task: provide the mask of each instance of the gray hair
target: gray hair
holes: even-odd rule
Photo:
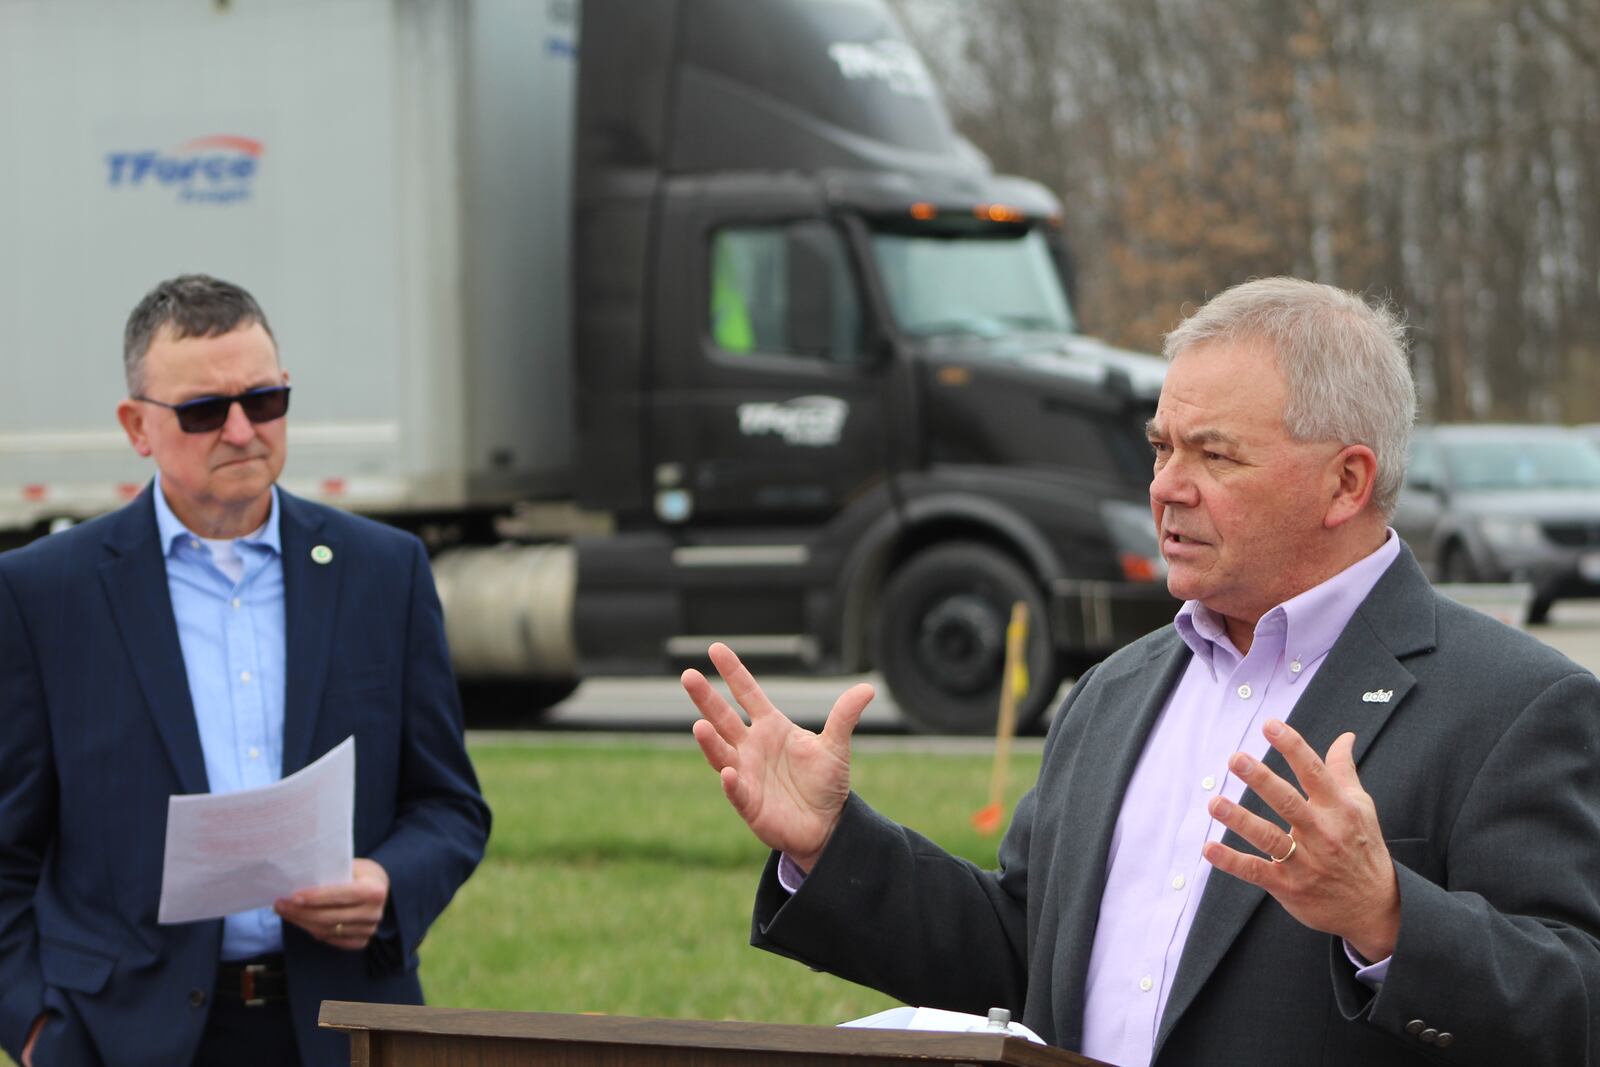
[[[160,329],[170,328],[175,339],[219,336],[245,326],[259,324],[276,343],[263,311],[249,292],[234,284],[203,274],[180,275],[162,282],[145,295],[128,317],[124,335],[124,369],[129,394],[137,397],[143,390],[144,361],[151,343]]]
[[[1287,277],[1276,277],[1241,283],[1217,295],[1166,335],[1162,353],[1170,361],[1182,352],[1207,344],[1270,343],[1288,390],[1283,425],[1291,438],[1300,441],[1333,441],[1370,446],[1378,459],[1373,499],[1385,519],[1393,513],[1404,477],[1410,430],[1415,417],[1416,394],[1406,349],[1405,323],[1386,301],[1369,302],[1360,295],[1334,287]]]

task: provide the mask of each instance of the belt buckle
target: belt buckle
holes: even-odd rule
[[[267,968],[265,964],[245,964],[241,970],[240,995],[246,1007],[264,1006],[267,1001],[263,998],[256,996],[256,976],[266,972]]]

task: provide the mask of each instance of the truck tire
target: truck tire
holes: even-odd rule
[[[1014,601],[1028,604],[1029,630],[1026,651],[1028,689],[1016,707],[1018,733],[1031,727],[1047,707],[1060,683],[1044,596],[1032,576],[1014,560],[998,550],[979,543],[956,542],[924,550],[894,572],[885,586],[878,618],[876,662],[907,722],[919,732],[979,735],[994,733],[998,716],[1007,627]]]
[[[541,719],[547,710],[571,696],[580,685],[579,679],[462,680],[458,685],[462,700],[464,717],[468,726],[476,728],[514,728],[532,725]]]

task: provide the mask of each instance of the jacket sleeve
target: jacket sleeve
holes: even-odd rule
[[[465,749],[461,707],[445,639],[442,612],[425,553],[419,542],[413,542],[410,579],[412,591],[406,640],[402,710],[402,760],[395,818],[390,834],[370,853],[390,877],[390,897],[384,925],[373,945],[372,960],[382,970],[409,968],[426,931],[481,860],[490,828],[490,816]]]
[[[992,1007],[1007,1007],[1020,1019],[1027,988],[1029,859],[1038,787],[1020,800],[999,851],[999,869],[991,872],[949,854],[924,837],[877,814],[853,793],[821,858],[792,898],[776,880],[778,855],[771,856],[757,892],[751,943],[886,993],[910,1004],[982,1014]],[[1090,681],[1093,669],[1081,678],[1053,720],[1044,755],[1046,765],[1076,699]]]
[[[36,1017],[46,1009],[33,901],[45,858],[55,833],[57,788],[43,693],[29,635],[5,574],[0,570],[0,1046],[20,1062],[20,1050]]]
[[[1335,977],[1343,1013],[1388,1031],[1415,1051],[1443,1062],[1484,1065],[1511,1062],[1580,1064],[1600,1062],[1600,682],[1585,671],[1560,678],[1530,703],[1493,747],[1443,843],[1442,879],[1434,880],[1397,861],[1401,906],[1400,935],[1384,983],[1375,996]]]

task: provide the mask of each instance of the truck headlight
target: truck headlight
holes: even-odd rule
[[[1129,580],[1151,582],[1164,579],[1167,572],[1167,563],[1161,555],[1153,519],[1148,507],[1123,501],[1102,501],[1100,507],[1110,540],[1117,553],[1119,564],[1124,577]]]
[[[1487,516],[1479,519],[1478,526],[1485,539],[1497,548],[1528,551],[1537,550],[1545,546],[1545,539],[1540,526],[1536,521],[1524,518],[1497,516]]]

